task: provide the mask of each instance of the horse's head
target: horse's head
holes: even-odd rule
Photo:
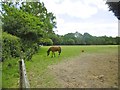
[[[48,49],[47,54],[48,57],[50,53]]]

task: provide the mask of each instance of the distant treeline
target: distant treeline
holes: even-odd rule
[[[120,41],[119,42],[119,37],[115,37],[101,36],[93,36],[88,33],[84,33],[83,36],[81,33],[77,32],[73,33],[69,33],[61,36],[62,35],[50,35],[50,37],[52,40],[54,45],[118,45]]]

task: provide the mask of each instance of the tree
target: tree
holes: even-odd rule
[[[67,45],[74,45],[75,43],[74,39],[68,39],[67,41]]]
[[[115,37],[116,44],[119,45],[120,45],[120,37]]]
[[[83,37],[84,43],[84,44],[91,45],[93,43],[93,39],[92,35],[91,35],[88,33],[84,33]]]
[[[3,30],[6,31],[7,29],[7,32],[20,37],[20,36],[23,37],[26,35],[26,33],[28,37],[31,36],[37,37],[36,38],[40,36],[41,37],[45,37],[45,38],[48,36],[46,35],[54,32],[53,29],[54,28],[56,27],[56,20],[55,22],[56,17],[53,14],[53,13],[47,11],[47,10],[44,5],[44,3],[38,2],[17,2],[16,4],[9,2],[11,3],[5,2],[7,3],[2,3],[2,9],[4,13],[2,13],[3,17],[2,21],[3,21],[4,25],[3,23]],[[25,32],[25,35],[24,34]],[[19,34],[21,35],[18,35]]]
[[[108,0],[107,1],[106,3],[109,7],[109,11],[113,11],[114,15],[120,20],[120,11],[119,13],[120,9],[120,1],[118,0],[118,2],[111,2]]]
[[[53,13],[47,11],[46,6],[45,8],[44,3],[36,2],[22,2],[22,4],[20,8],[22,10],[25,12],[26,12],[35,16],[39,18],[42,23],[44,24],[42,28],[45,30],[46,30],[47,33],[49,33],[53,32],[53,28],[56,28],[56,18],[53,14]]]
[[[48,38],[46,37],[48,33],[53,33],[53,29],[55,26],[56,22],[53,20],[55,20],[55,16],[51,12],[49,13],[46,8],[45,8],[43,3],[38,2],[34,2],[28,3],[30,2],[22,3],[20,7],[19,3],[20,4],[19,2],[15,3],[9,2],[5,2],[3,3],[2,4],[2,12],[1,10],[2,16],[2,20],[3,24],[2,28],[3,32],[6,32],[13,35],[14,36],[19,37],[21,41],[21,49],[29,59],[30,59],[33,54],[37,51],[38,47],[38,43],[40,38],[46,38],[48,39],[44,40],[48,43],[47,44],[51,45],[53,44],[52,40]]]
[[[83,44],[82,37],[83,39],[83,35],[81,33],[77,32],[75,32],[75,35],[76,39],[75,40],[75,44],[79,45],[82,44]]]
[[[54,33],[50,33],[49,35],[48,33],[48,38],[49,38],[53,41],[53,45],[60,45],[62,43],[62,39],[61,36]]]
[[[76,38],[74,33],[67,33],[69,34],[65,34],[63,38],[63,43],[66,44],[70,44],[68,43],[70,39],[70,41],[75,40],[74,41],[74,43]],[[73,40],[71,40],[71,39],[72,39]]]
[[[7,4],[3,4],[3,9],[5,12],[5,13],[1,15],[3,15],[2,22],[4,23],[2,29],[3,27],[3,31],[6,32],[7,32],[11,34],[21,38],[21,39],[25,39],[33,41],[38,40],[36,39],[40,36],[42,37],[45,32],[40,28],[44,25],[42,24],[44,23],[40,22],[39,18],[36,17],[32,15],[22,11],[23,10],[18,10],[18,9],[12,6],[13,7],[9,7]]]
[[[119,37],[113,38],[114,37],[101,36],[97,37],[99,36],[93,36],[88,33],[84,33],[83,35],[78,32],[74,32],[76,33],[70,33],[66,34],[63,36],[61,36],[62,41],[61,39],[62,42],[63,40],[62,44],[65,45],[116,45],[117,44],[118,46],[119,42]]]

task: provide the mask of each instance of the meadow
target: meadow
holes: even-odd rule
[[[64,61],[71,60],[75,60],[69,58],[75,58],[79,56],[80,57],[83,53],[86,54],[93,54],[98,53],[96,54],[105,53],[110,53],[110,54],[118,52],[118,46],[116,45],[89,45],[83,46],[77,45],[79,46],[61,46],[62,48],[62,52],[60,56],[58,58],[58,53],[56,53],[56,57],[52,58],[51,59],[51,55],[49,56],[48,57],[46,52],[50,46],[44,46],[40,47],[39,52],[34,55],[33,54],[32,60],[28,61],[25,61],[27,73],[28,78],[31,88],[38,88],[36,87],[42,88],[46,88],[61,87],[61,84],[57,82],[57,80],[51,75],[49,70],[48,69],[49,66],[56,64],[58,64]],[[2,63],[2,87],[5,88],[18,88],[19,86],[19,70],[18,63],[19,59],[17,58],[13,58],[11,59],[6,61]],[[80,52],[83,50],[84,50],[84,52]]]

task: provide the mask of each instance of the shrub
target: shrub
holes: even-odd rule
[[[26,40],[22,41],[24,40],[20,41],[22,42],[22,47],[21,52],[22,50],[21,54],[21,58],[23,58],[25,60],[30,60],[34,54],[38,52],[39,48],[39,45],[37,43]]]
[[[16,58],[17,57],[23,58],[25,60],[30,60],[32,58],[33,54],[35,54],[37,51],[38,53],[39,47],[37,43],[26,40],[21,40],[21,39],[17,37],[12,35],[5,32],[3,32],[2,35],[2,60],[4,60],[12,57]]]
[[[20,55],[21,45],[20,38],[17,37],[12,35],[5,32],[3,32],[2,35],[2,60],[12,57],[19,57]]]

